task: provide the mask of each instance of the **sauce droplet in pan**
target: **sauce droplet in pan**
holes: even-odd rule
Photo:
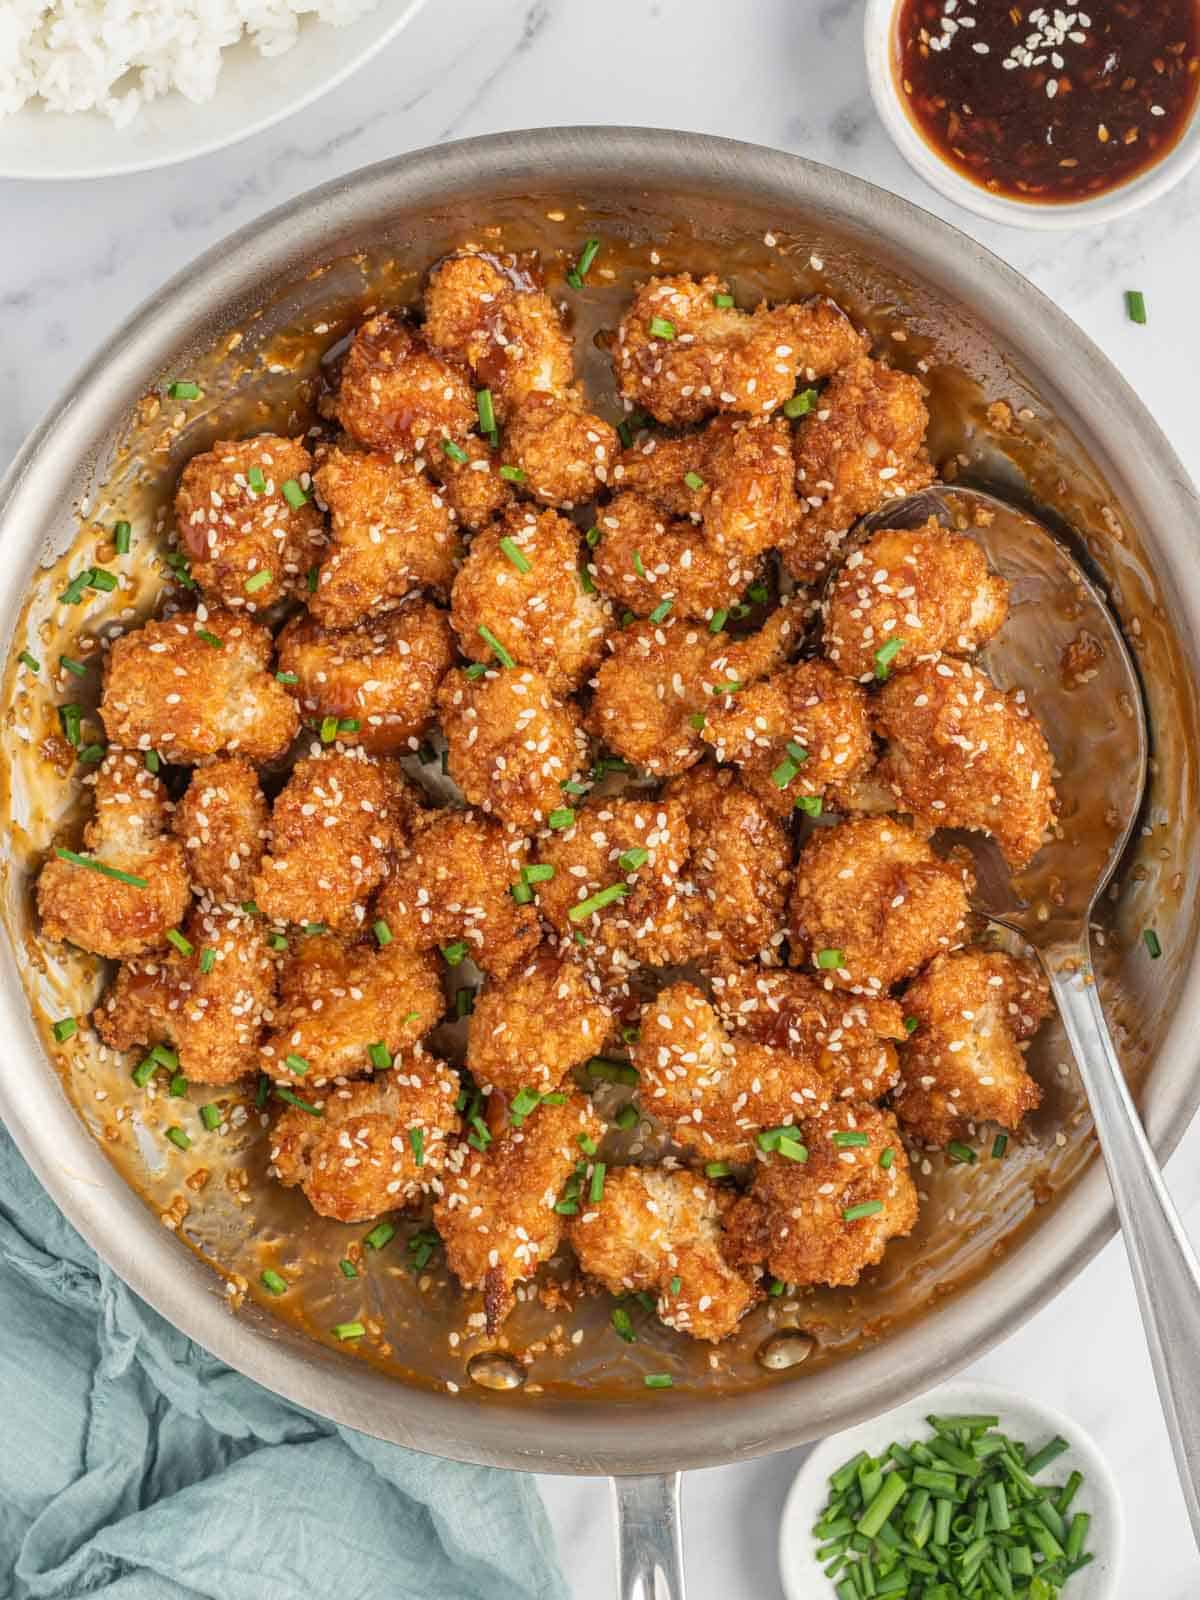
[[[780,1371],[804,1363],[816,1348],[816,1341],[800,1329],[783,1329],[770,1336],[759,1346],[756,1356],[759,1364],[769,1371]]]
[[[467,1366],[467,1373],[472,1382],[481,1387],[497,1391],[511,1391],[520,1388],[525,1382],[525,1369],[513,1358],[501,1352],[487,1350],[472,1357]]]

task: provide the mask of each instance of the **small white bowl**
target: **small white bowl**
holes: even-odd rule
[[[1123,1512],[1116,1482],[1095,1442],[1075,1422],[1051,1408],[1004,1389],[973,1383],[954,1383],[921,1396],[896,1409],[822,1441],[806,1459],[794,1481],[784,1507],[779,1540],[779,1556],[783,1588],[789,1600],[834,1600],[834,1587],[815,1558],[816,1542],[810,1533],[828,1498],[830,1474],[861,1450],[879,1456],[891,1442],[926,1438],[930,1431],[924,1419],[930,1414],[998,1414],[1002,1431],[1039,1446],[1058,1434],[1072,1446],[1047,1469],[1047,1481],[1061,1481],[1077,1469],[1084,1479],[1071,1509],[1092,1515],[1087,1546],[1096,1559],[1068,1582],[1065,1600],[1115,1600],[1124,1542]]]
[[[301,18],[297,43],[277,56],[263,56],[246,40],[225,50],[213,98],[197,104],[175,90],[150,101],[128,127],[118,128],[101,112],[54,113],[35,102],[0,120],[0,178],[39,179],[86,179],[118,176],[164,166],[214,152],[273,125],[339,85],[393,39],[420,10],[425,0],[382,0],[376,10],[344,27],[334,27],[307,15]]]
[[[1042,230],[1058,230],[1114,221],[1159,198],[1190,172],[1200,159],[1200,102],[1194,110],[1190,122],[1172,149],[1152,166],[1115,189],[1081,201],[1060,203],[1027,201],[993,193],[971,181],[942,159],[919,131],[908,112],[895,73],[895,18],[902,0],[866,0],[864,43],[869,85],[878,114],[894,143],[913,169],[945,197],[994,222]]]

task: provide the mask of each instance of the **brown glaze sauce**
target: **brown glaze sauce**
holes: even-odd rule
[[[911,118],[935,151],[961,174],[997,194],[1049,203],[1077,202],[1119,187],[1158,162],[1175,146],[1195,112],[1200,84],[1200,4],[1191,0],[1084,0],[1083,8],[987,0],[902,0],[896,19],[893,67]]]

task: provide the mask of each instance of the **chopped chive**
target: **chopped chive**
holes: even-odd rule
[[[673,1377],[669,1374],[656,1373],[644,1375],[644,1386],[651,1389],[665,1389],[673,1386]]]
[[[588,546],[593,549],[598,546],[602,538],[602,530],[597,526],[593,526],[586,532],[585,539]]]
[[[197,588],[196,582],[191,575],[190,560],[178,550],[172,550],[166,556],[164,561],[173,574],[177,582],[186,588]]]
[[[165,936],[175,949],[185,956],[191,956],[194,948],[190,941],[177,929],[168,929]]]
[[[152,774],[157,775],[160,769],[160,758],[156,751],[150,750],[145,753],[144,762],[146,770]]]
[[[167,391],[169,397],[175,399],[194,399],[199,397],[201,391],[198,384],[189,380],[177,380],[169,385]]]
[[[347,1258],[340,1258],[338,1265],[343,1277],[349,1280],[356,1279],[359,1275],[358,1269],[352,1261]]]
[[[715,292],[712,296],[712,302],[715,307],[719,309],[728,309],[733,307],[735,303],[733,294],[723,292]]]
[[[725,695],[730,695],[739,692],[742,687],[742,683],[736,679],[731,679],[713,688],[712,694],[720,696]]]
[[[178,1098],[185,1097],[188,1091],[188,1079],[181,1073],[175,1073],[172,1077],[169,1084],[169,1093],[170,1097]]]
[[[271,1088],[271,1082],[265,1073],[259,1073],[255,1091],[255,1107],[260,1111],[264,1110]]]
[[[611,1315],[612,1326],[622,1340],[628,1343],[636,1342],[636,1337],[628,1311],[624,1307],[618,1306],[613,1308]]]
[[[502,465],[499,469],[499,475],[503,480],[515,483],[522,483],[526,481],[526,474],[523,469],[512,465]]]
[[[598,1204],[602,1201],[605,1183],[606,1167],[605,1162],[595,1162],[592,1169],[589,1186],[589,1199],[591,1204]]]
[[[59,719],[63,734],[69,744],[76,748],[80,745],[83,708],[79,704],[69,703],[58,707]]]
[[[842,1213],[843,1220],[848,1222],[868,1217],[877,1214],[883,1210],[883,1202],[879,1200],[870,1200],[844,1209]]]
[[[441,948],[441,953],[448,966],[453,968],[461,964],[468,953],[468,948],[466,942],[459,940]]]
[[[278,952],[286,951],[289,948],[286,936],[278,932],[274,932],[269,935],[268,941],[272,949]]]
[[[816,957],[816,964],[819,969],[826,970],[841,970],[845,968],[845,955],[841,949],[829,947],[818,950]]]
[[[953,1162],[964,1164],[972,1164],[977,1160],[976,1152],[970,1147],[958,1141],[950,1141],[946,1146],[946,1151]]]
[[[266,491],[267,483],[265,476],[260,467],[256,465],[247,472],[247,483],[252,492],[260,495]]]
[[[312,1116],[323,1117],[323,1109],[301,1098],[288,1088],[281,1086],[276,1086],[273,1091],[275,1096],[286,1104],[304,1111]]]
[[[1070,1449],[1068,1441],[1056,1435],[1040,1450],[1025,1460],[1024,1469],[1029,1478],[1035,1477],[1045,1466]]]
[[[773,1297],[781,1296],[785,1291],[787,1287],[785,1281],[773,1277],[768,1289],[768,1294]]]
[[[593,594],[597,592],[597,588],[590,571],[586,566],[579,566],[577,574],[581,589],[586,594]]]
[[[113,592],[119,584],[117,578],[102,568],[91,569],[87,579],[88,587],[104,592]]]
[[[879,1160],[879,1165],[882,1170],[890,1170],[894,1164],[895,1154],[893,1147],[888,1146],[881,1153]]]
[[[73,1017],[67,1017],[55,1021],[52,1026],[52,1030],[55,1040],[60,1043],[64,1043],[77,1033],[77,1020]]]
[[[869,1145],[869,1137],[865,1132],[857,1131],[837,1131],[832,1136],[832,1141],[835,1146],[840,1148],[863,1147]]]
[[[556,868],[550,864],[534,864],[521,868],[521,875],[524,882],[531,883],[548,881],[554,878]]]
[[[649,860],[649,853],[645,848],[640,846],[631,848],[620,855],[619,864],[624,872],[635,872]]]
[[[904,1017],[904,1025],[906,1032],[910,1036],[917,1031],[920,1025],[918,1017],[913,1016]]]
[[[388,1221],[384,1221],[377,1224],[364,1238],[363,1242],[366,1247],[376,1250],[382,1249],[394,1236],[396,1231],[395,1225]]]
[[[332,715],[322,718],[319,729],[319,736],[322,744],[330,744],[336,740],[338,729],[338,718]]]
[[[822,800],[820,796],[809,795],[797,797],[793,808],[809,816],[820,816],[822,809]]]
[[[648,326],[648,332],[652,337],[668,340],[675,340],[677,331],[675,326],[670,320],[657,316],[650,319]]]
[[[309,496],[296,479],[288,479],[282,484],[281,489],[282,496],[292,509],[298,509],[309,502]]]
[[[694,713],[689,716],[689,724],[697,732],[702,731],[706,724],[707,719],[705,714],[701,713]]]
[[[700,475],[693,471],[688,471],[684,476],[683,480],[685,485],[692,491],[697,492],[705,487],[705,480]]]
[[[793,1125],[786,1125],[769,1129],[762,1130],[756,1137],[756,1142],[759,1148],[768,1152],[776,1150],[781,1138],[790,1136],[797,1131]]]
[[[991,1150],[991,1155],[993,1159],[1000,1159],[1004,1156],[1008,1142],[1008,1138],[1007,1134],[1001,1133],[996,1136],[993,1142]]]
[[[476,392],[477,415],[481,432],[488,435],[496,429],[496,423],[493,398],[490,388],[485,387]]]
[[[1133,323],[1143,325],[1147,323],[1147,309],[1144,295],[1141,291],[1133,290],[1127,290],[1125,296],[1128,318]]]
[[[270,583],[272,574],[269,570],[259,570],[246,579],[243,586],[245,591],[249,593],[256,593],[260,591]]]
[[[515,1118],[523,1119],[536,1109],[541,1102],[541,1095],[536,1091],[522,1087],[513,1099],[509,1107],[510,1115]]]
[[[71,864],[90,869],[115,880],[139,888],[147,888],[148,880],[137,875],[126,873],[91,857],[83,855],[61,847],[56,847],[55,852],[56,857]]]
[[[326,924],[320,922],[302,923],[302,931],[307,936],[316,936],[325,934],[329,931]],[[256,913],[258,908],[251,901],[243,905],[242,909],[251,913]]]
[[[306,575],[306,585],[308,593],[315,593],[318,586],[318,582],[319,570],[317,566],[311,567]]]
[[[384,1041],[375,1041],[368,1046],[368,1054],[372,1067],[377,1070],[388,1070],[392,1065],[392,1056]]]
[[[894,636],[874,652],[874,674],[878,681],[886,681],[889,676],[890,665],[899,653],[906,640]]]
[[[586,242],[575,264],[566,274],[567,281],[572,288],[578,291],[583,288],[583,282],[600,249],[600,240],[591,236]]]
[[[659,603],[649,615],[649,619],[652,623],[659,624],[666,620],[671,611],[673,603],[672,599],[665,599]]]
[[[1144,942],[1151,959],[1159,959],[1162,954],[1162,947],[1156,931],[1152,929],[1145,929],[1143,936]]]
[[[552,810],[547,819],[548,827],[554,830],[563,830],[575,825],[576,815],[574,808],[565,807]]]
[[[510,892],[515,902],[519,905],[528,905],[534,900],[534,891],[527,882],[519,881],[510,886]]]
[[[452,461],[460,465],[466,463],[469,459],[468,454],[464,449],[451,439],[442,439],[442,449],[445,455]]]
[[[637,1124],[638,1118],[638,1111],[634,1104],[628,1103],[617,1113],[614,1120],[617,1127],[626,1132]]]
[[[92,576],[92,569],[88,568],[76,575],[58,597],[60,603],[75,605],[81,603]]]
[[[22,650],[19,654],[18,661],[34,674],[40,672],[40,662],[27,650]]]
[[[289,1285],[286,1279],[273,1269],[267,1268],[260,1275],[260,1283],[273,1295],[281,1295],[287,1292]]]
[[[102,760],[106,752],[106,746],[96,743],[92,743],[80,748],[78,754],[79,761],[86,764],[96,764]]]
[[[818,392],[812,388],[807,388],[796,393],[786,401],[783,407],[784,416],[791,420],[795,420],[810,413],[818,401]]]
[[[215,649],[223,649],[223,640],[207,629],[198,629],[196,632],[197,637]]]
[[[119,520],[114,526],[114,545],[117,554],[128,554],[131,547],[131,524],[126,520]]]
[[[639,549],[634,549],[632,557],[632,563],[635,573],[640,577],[645,578],[646,574],[644,563]]]
[[[499,542],[499,549],[516,569],[523,574],[527,573],[532,570],[529,560],[511,537],[504,537]]]
[[[150,1057],[158,1065],[164,1067],[174,1072],[180,1066],[177,1053],[162,1044],[157,1044],[151,1050]]]
[[[189,1135],[179,1126],[174,1125],[166,1129],[165,1137],[183,1152],[190,1148],[192,1141]]]
[[[284,1063],[291,1072],[297,1076],[305,1076],[310,1069],[310,1063],[303,1057],[293,1051],[285,1056]]]
[[[73,658],[60,654],[60,664],[61,668],[77,676],[85,676],[88,670],[85,664]]]
[[[628,886],[624,882],[608,886],[568,909],[568,917],[573,922],[580,922],[624,897],[628,891]]]
[[[345,1341],[364,1337],[366,1332],[365,1326],[361,1322],[353,1321],[336,1324],[332,1327],[331,1331],[334,1337],[341,1341]]]
[[[489,647],[501,665],[510,669],[516,667],[516,662],[506,648],[486,626],[480,625],[477,631],[479,635]]]
[[[796,776],[799,770],[798,765],[789,758],[778,765],[771,773],[771,780],[774,785],[781,790],[785,789]]]
[[[484,675],[488,670],[486,665],[481,662],[473,662],[464,669],[465,675],[469,680],[474,680]]]
[[[475,989],[469,986],[463,986],[456,991],[454,998],[454,1013],[456,1018],[460,1020],[472,1014],[474,1009],[476,993]]]
[[[639,1082],[639,1073],[630,1063],[598,1056],[588,1059],[585,1069],[590,1078],[600,1081],[616,1082],[635,1085]]]
[[[199,1113],[203,1125],[207,1131],[215,1131],[220,1125],[222,1118],[220,1107],[215,1103],[210,1102],[200,1106]]]
[[[706,1164],[704,1169],[707,1177],[711,1179],[718,1179],[730,1176],[732,1168],[727,1161],[714,1161]]]
[[[386,920],[379,918],[373,925],[373,932],[379,945],[383,948],[392,942],[393,936]]]
[[[748,599],[755,604],[765,604],[769,597],[769,591],[767,585],[760,581],[752,584],[747,588],[746,593]]]
[[[152,1055],[147,1055],[131,1073],[132,1082],[139,1087],[145,1087],[155,1073],[157,1065]]]
[[[786,1159],[798,1164],[805,1164],[808,1159],[808,1148],[798,1141],[785,1135],[780,1137],[775,1147],[776,1153]]]

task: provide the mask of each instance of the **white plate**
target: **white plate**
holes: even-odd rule
[[[1123,1512],[1115,1480],[1093,1439],[1070,1418],[1018,1394],[982,1384],[954,1383],[931,1392],[881,1416],[822,1441],[806,1459],[794,1481],[784,1507],[779,1544],[781,1577],[788,1600],[834,1600],[834,1587],[815,1558],[816,1543],[810,1532],[827,1500],[829,1475],[861,1450],[879,1456],[891,1442],[926,1438],[930,1431],[924,1419],[930,1414],[998,1414],[1000,1429],[1039,1448],[1057,1433],[1072,1445],[1046,1469],[1046,1482],[1061,1482],[1075,1469],[1085,1478],[1071,1509],[1091,1514],[1087,1548],[1096,1559],[1067,1583],[1063,1600],[1115,1600],[1124,1538]]]
[[[118,129],[99,112],[50,113],[34,101],[12,116],[0,117],[0,177],[39,179],[83,179],[116,176],[168,165],[212,152],[269,127],[338,85],[379,51],[417,14],[425,0],[382,0],[377,10],[349,25],[336,28],[307,16],[301,19],[296,45],[278,56],[263,56],[246,40],[225,51],[213,99],[196,105],[175,90],[148,103],[128,127]]]

